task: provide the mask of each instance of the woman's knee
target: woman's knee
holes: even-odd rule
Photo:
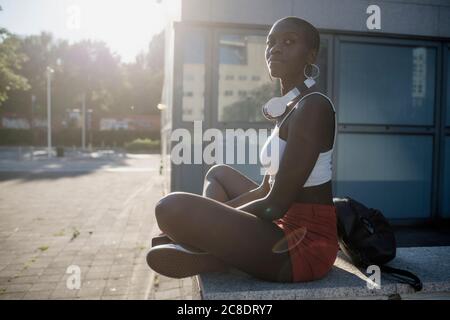
[[[218,179],[225,174],[229,171],[231,167],[225,164],[217,164],[213,166],[207,171],[207,172],[204,179],[209,181],[213,179]]]
[[[183,206],[186,210],[186,206],[182,204],[185,197],[186,197],[184,193],[178,192],[173,192],[168,194],[162,198],[158,201],[155,207],[155,215],[158,225],[161,230],[165,231],[170,224],[175,220],[179,218],[179,216],[183,211]]]

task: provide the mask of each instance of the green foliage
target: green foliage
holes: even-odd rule
[[[13,129],[0,129],[0,145],[32,145],[32,134],[31,130]]]
[[[155,151],[159,151],[160,149],[160,140],[142,139],[137,139],[133,141],[125,144],[125,149],[129,152],[142,152]]]
[[[0,28],[0,107],[8,98],[9,92],[13,90],[28,90],[30,87],[26,78],[19,73],[22,65],[26,60],[26,56],[19,51],[20,47],[20,40],[7,31],[5,28]]]
[[[154,140],[158,139],[160,135],[159,131],[139,131],[117,130],[109,130],[101,131],[95,130],[87,133],[87,143],[91,142],[90,138],[92,137],[92,145],[95,147],[124,147],[126,143],[139,139],[150,139]],[[12,146],[22,145],[47,146],[47,135],[46,130],[42,130],[6,129],[0,129],[0,145],[7,145]],[[71,129],[64,129],[58,132],[52,132],[52,139],[53,145],[70,147],[74,146],[79,147],[81,146],[81,129],[77,128]]]
[[[8,43],[8,52],[15,52],[16,56],[15,63],[10,68],[14,73],[9,72],[9,81],[15,85],[9,84],[8,99],[4,98],[4,102],[0,109],[0,113],[10,112],[25,116],[33,115],[42,117],[46,116],[46,89],[47,81],[45,69],[49,66],[55,71],[52,77],[52,114],[56,117],[65,115],[67,111],[76,108],[81,109],[81,95],[86,94],[86,106],[99,116],[137,114],[159,114],[157,106],[160,101],[163,81],[164,41],[163,32],[153,38],[146,53],[139,54],[134,63],[125,64],[120,61],[120,57],[113,53],[104,42],[85,40],[70,44],[64,40],[54,39],[50,33],[43,32],[38,35],[31,35],[20,39],[12,36]],[[3,71],[1,64],[2,43],[0,47],[0,88],[6,88],[3,84]],[[33,94],[37,98],[31,111],[31,98]],[[28,86],[20,83],[20,79],[26,82]],[[24,94],[23,89],[30,89]]]
[[[254,89],[249,92],[247,97],[233,103],[224,107],[224,112],[221,120],[225,122],[230,122],[237,121],[240,119],[247,119],[255,122],[262,121],[266,121],[261,111],[261,108],[271,97],[279,95],[280,89],[278,80],[275,84],[269,83],[264,84]]]

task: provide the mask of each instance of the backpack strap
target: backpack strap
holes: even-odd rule
[[[395,268],[389,266],[383,265],[381,265],[380,268],[381,271],[391,275],[392,276],[400,281],[400,282],[405,283],[410,285],[415,289],[413,290],[418,291],[422,290],[423,286],[423,285],[419,277],[412,273],[406,270]]]

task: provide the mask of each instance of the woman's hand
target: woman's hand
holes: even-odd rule
[[[224,203],[235,208],[244,204],[246,204],[255,200],[263,198],[268,194],[270,190],[270,186],[268,182],[270,176],[266,174],[262,182],[258,187],[251,190],[237,197],[226,202]]]
[[[269,174],[265,174],[265,175],[261,184],[258,188],[261,189],[258,191],[262,194],[261,198],[266,196],[270,191],[270,186],[269,182],[270,176]]]

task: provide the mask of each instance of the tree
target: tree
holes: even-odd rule
[[[113,110],[115,105],[115,94],[119,91],[123,84],[123,77],[119,58],[111,52],[104,42],[86,40],[73,44],[61,52],[61,73],[58,79],[55,75],[56,88],[61,94],[61,104],[68,104],[67,97],[72,96],[70,100],[72,104],[79,105],[79,98],[84,92],[86,95],[86,101],[89,108],[94,110],[95,114],[102,114],[107,113]]]
[[[164,76],[164,31],[153,37],[149,45],[148,52],[142,52],[137,55],[135,62],[124,66],[126,79],[123,95],[124,100],[122,101],[125,105],[134,107],[134,112],[138,114],[160,114],[156,106],[160,103]]]
[[[265,121],[262,111],[262,106],[271,98],[278,95],[280,91],[280,85],[278,80],[275,84],[270,83],[266,83],[250,91],[246,97],[231,104],[224,106],[223,114],[220,120],[227,122],[238,121],[243,118],[247,121],[258,122]]]
[[[30,87],[26,78],[19,74],[22,64],[22,63],[26,61],[26,57],[23,53],[19,52],[20,42],[18,38],[14,36],[4,28],[0,28],[0,106],[8,99],[8,95],[11,90],[28,90]]]
[[[22,66],[16,75],[28,80],[30,90],[25,94],[20,90],[11,90],[9,96],[2,109],[25,116],[31,115],[31,95],[37,97],[33,113],[36,117],[46,117],[46,69],[49,65],[55,71],[52,77],[52,111],[54,122],[59,118],[64,118],[68,110],[80,108],[82,94],[86,93],[86,106],[93,111],[96,117],[108,115],[126,115],[131,113],[140,114],[159,114],[157,107],[161,97],[163,79],[164,49],[164,34],[160,33],[152,38],[147,52],[143,52],[138,55],[134,63],[122,64],[119,57],[113,53],[105,43],[101,41],[84,40],[79,42],[70,44],[65,40],[54,39],[50,33],[44,32],[38,35],[32,35],[17,39],[16,50],[24,60]]]

